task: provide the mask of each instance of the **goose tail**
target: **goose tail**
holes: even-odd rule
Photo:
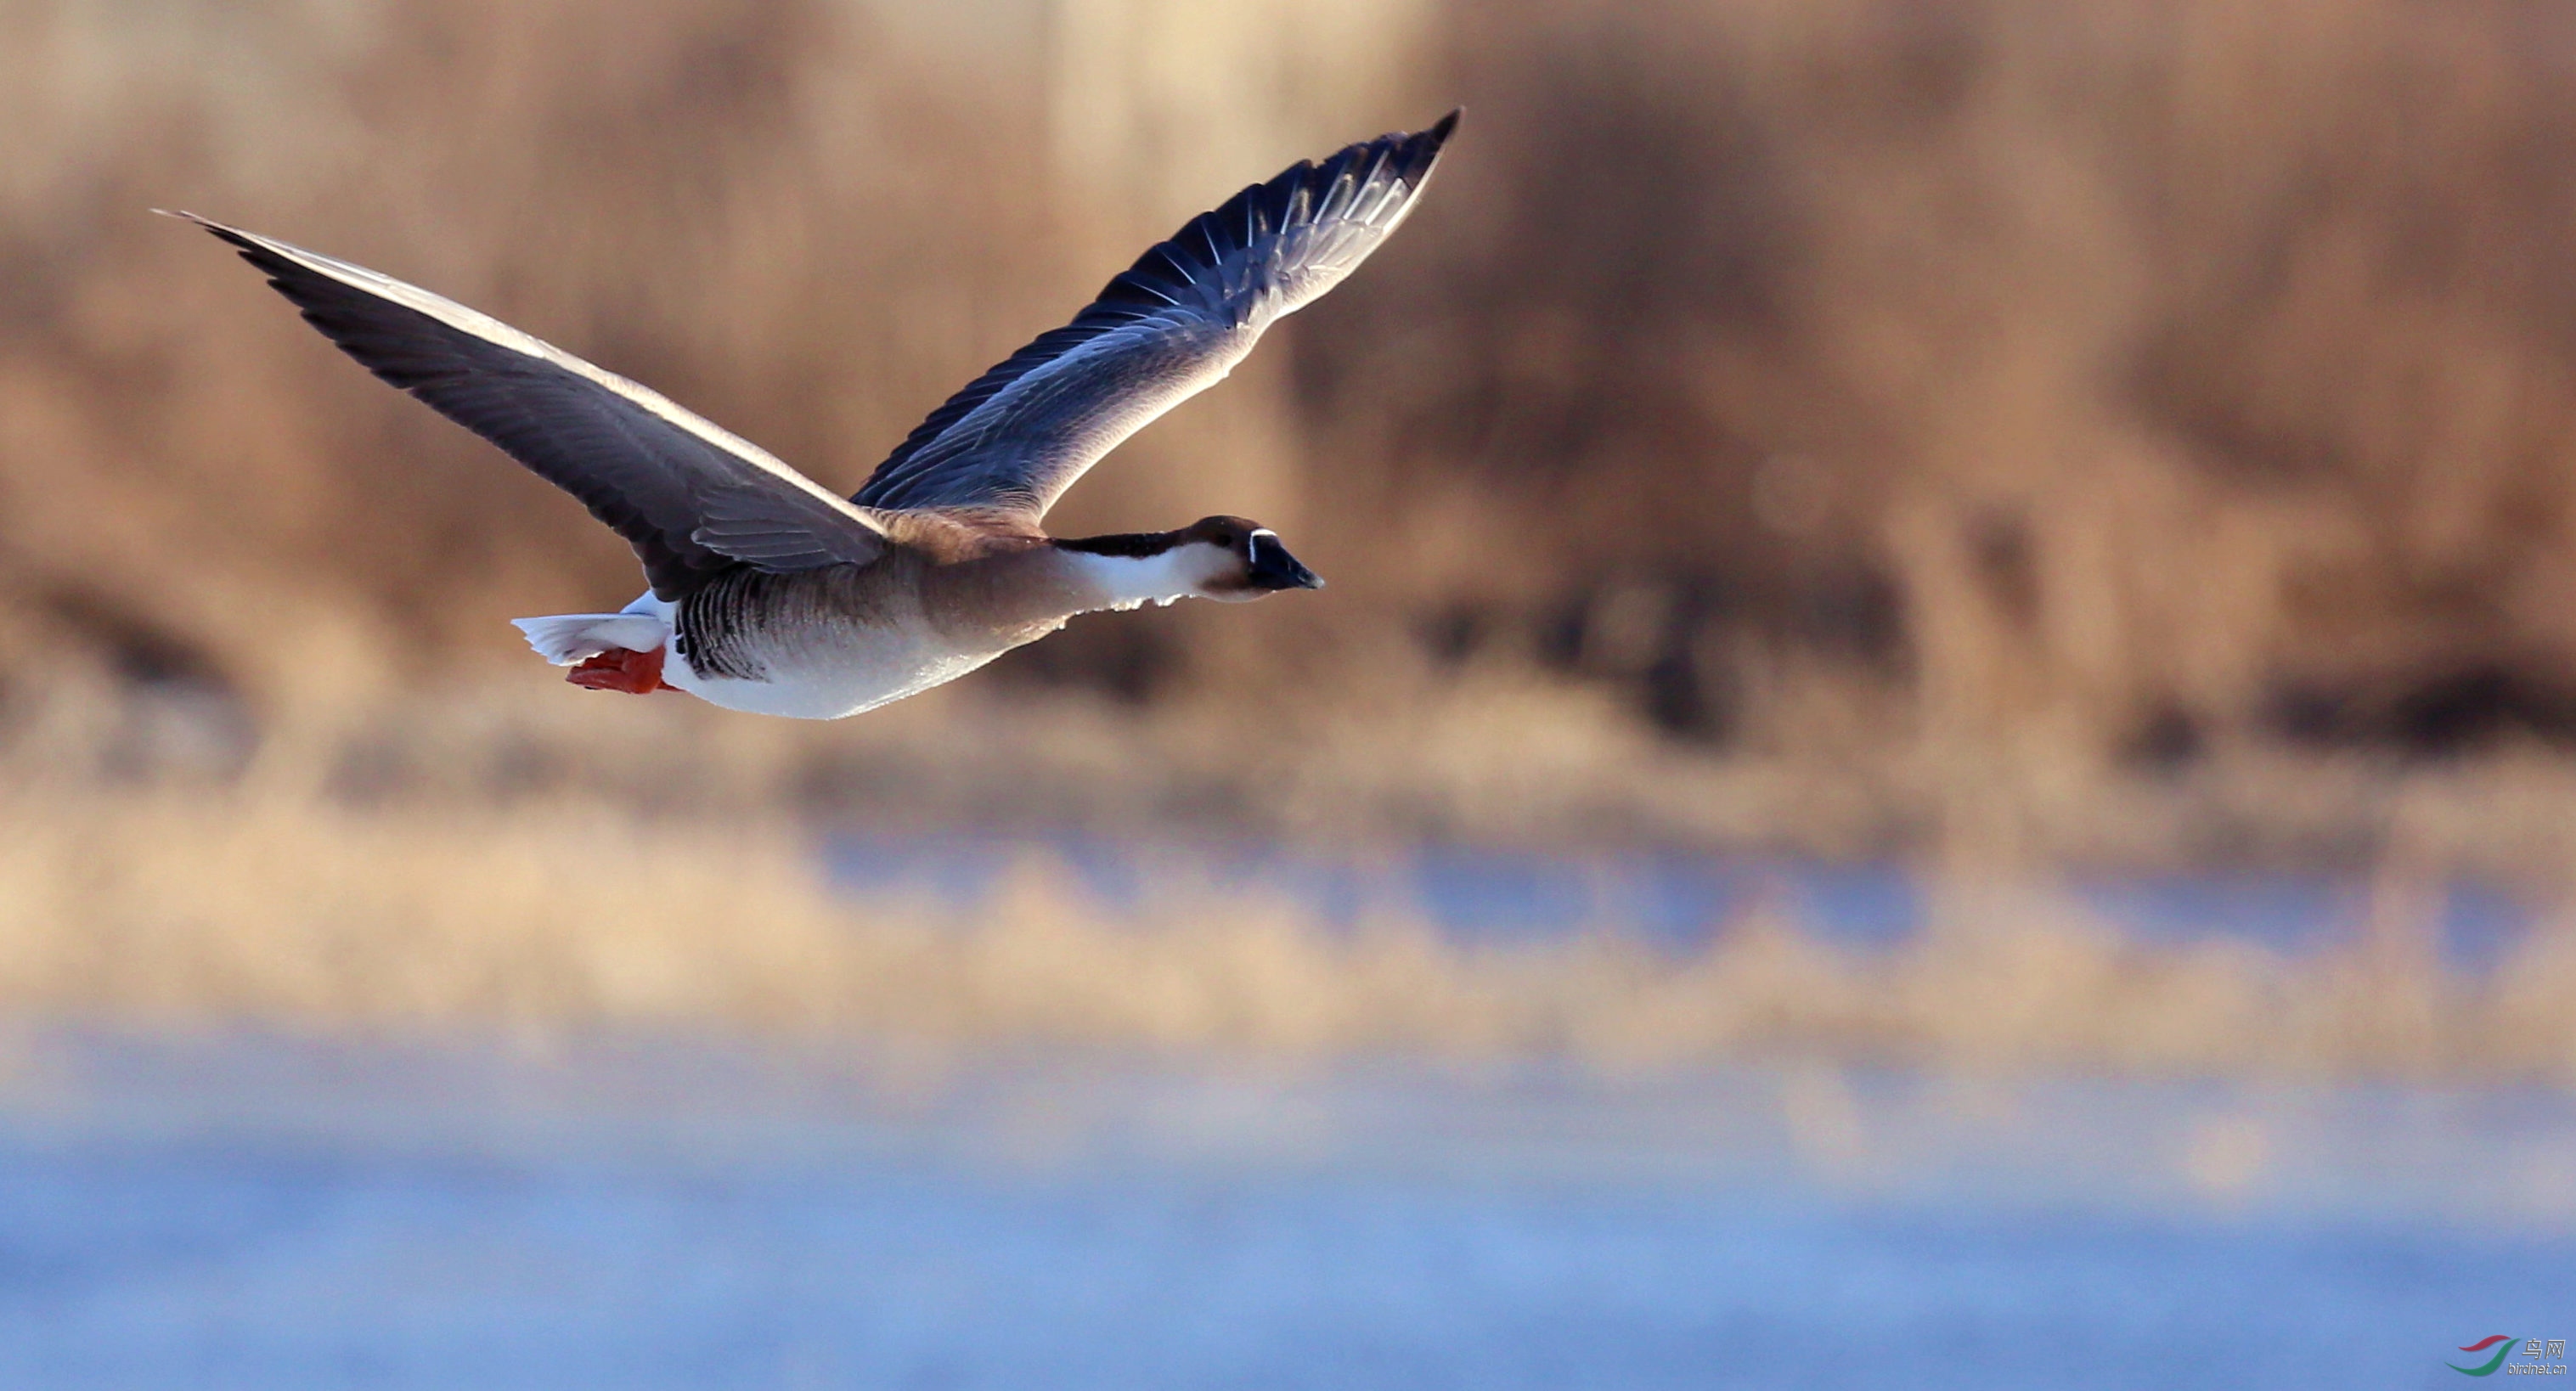
[[[531,648],[553,665],[568,666],[611,651],[651,652],[665,645],[671,633],[666,621],[655,614],[632,613],[555,615],[511,620],[525,636]]]

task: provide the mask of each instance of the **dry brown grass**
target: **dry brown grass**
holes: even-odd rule
[[[1332,927],[1283,890],[1165,876],[1137,909],[1110,910],[1043,852],[1025,853],[983,907],[835,892],[805,834],[775,818],[639,817],[631,807],[554,793],[502,808],[415,802],[360,809],[319,795],[295,768],[264,768],[225,788],[119,790],[18,775],[0,804],[0,1014],[159,1026],[267,1025],[342,1031],[709,1031],[758,1039],[893,1041],[937,1054],[1069,1044],[1287,1060],[1401,1054],[1471,1062],[1563,1057],[1611,1071],[1798,1057],[1975,1072],[2388,1078],[2576,1085],[2576,1018],[2559,1006],[2576,980],[2567,934],[2545,934],[2489,978],[2463,978],[2435,961],[2401,883],[2392,883],[2379,924],[2349,947],[2292,960],[2242,943],[2156,948],[2125,940],[2064,898],[1957,881],[1936,892],[1936,925],[1917,942],[1883,953],[1839,949],[1769,906],[1725,926],[1707,951],[1677,960],[1606,924],[1568,939],[1509,947],[1466,945],[1410,918]]]
[[[1437,197],[1369,273],[1075,494],[1067,527],[1117,530],[1234,509],[1278,519],[1335,586],[1310,602],[1088,622],[977,679],[991,691],[825,734],[489,699],[484,682],[520,655],[500,619],[625,597],[632,562],[567,502],[339,359],[218,250],[141,209],[188,204],[421,279],[658,385],[832,481],[852,482],[942,393],[1080,301],[1140,236],[1226,191],[1176,189],[1143,137],[1131,168],[1064,163],[1066,102],[1044,34],[933,25],[864,4],[720,0],[124,6],[37,0],[0,9],[0,705],[22,744],[92,678],[225,701],[259,738],[351,748],[352,778],[394,789],[690,799],[891,818],[1185,820],[1256,832],[1787,843],[1840,855],[1914,848],[2001,861],[2426,858],[2556,882],[2575,859],[2576,628],[2569,627],[2576,422],[2576,270],[2562,236],[2576,181],[2564,16],[2516,3],[1914,0],[1411,7],[1364,80],[1292,53],[1218,145],[1254,168],[1467,100],[1473,114]],[[628,740],[677,729],[693,751],[639,762]],[[1368,5],[1277,9],[1370,25]],[[1226,54],[1289,51],[1246,28]]]
[[[1395,499],[1380,511],[1416,590],[1451,593],[1493,633],[1559,606],[1579,633],[1614,632],[1640,592],[1661,604],[1644,643],[1576,644],[1568,661],[1734,744],[1823,758],[1861,748],[1973,757],[2014,784],[2116,778],[2123,763],[2223,758],[2296,736],[2418,749],[2471,746],[2521,727],[2564,738],[2576,655],[2567,638],[2576,359],[2563,326],[2576,281],[2561,229],[2576,183],[2564,15],[2493,4],[1881,3],[1571,6],[1528,0],[1461,25],[1458,66],[1488,145],[1458,163],[1443,248],[1407,251],[1410,277],[1327,312],[1303,345],[1338,446],[1322,453],[1339,486]],[[1882,693],[1873,719],[1801,723],[1807,705],[1855,705],[1850,688]],[[1503,495],[1461,515],[1437,506],[1469,485]],[[1466,518],[1479,544],[1435,540]],[[1496,549],[1530,561],[1495,574]]]

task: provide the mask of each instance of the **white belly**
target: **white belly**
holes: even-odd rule
[[[998,653],[969,655],[917,650],[890,643],[891,650],[850,654],[849,660],[778,674],[762,680],[698,676],[682,658],[666,659],[664,683],[724,708],[750,713],[806,719],[836,719],[858,714],[958,678],[990,662]]]
[[[961,650],[921,623],[868,628],[862,640],[790,664],[776,663],[765,680],[701,675],[678,652],[666,656],[662,679],[667,685],[724,708],[749,713],[804,719],[836,719],[858,714],[955,679],[989,663],[1007,648]],[[674,606],[647,595],[629,607],[628,612],[655,612],[669,623]]]

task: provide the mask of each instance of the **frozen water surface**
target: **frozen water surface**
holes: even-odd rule
[[[37,1387],[1551,1387],[2442,1386],[2444,1355],[2489,1333],[2565,1338],[2576,1321],[2576,1107],[2558,1095],[2072,1083],[2013,1086],[1796,1069],[1615,1080],[1544,1070],[1476,1073],[1397,1064],[1291,1072],[1066,1056],[960,1065],[933,1055],[756,1053],[666,1041],[522,1047],[43,1034],[22,1041],[0,1100],[0,1383]]]

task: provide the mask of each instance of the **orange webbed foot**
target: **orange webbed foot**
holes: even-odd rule
[[[617,648],[602,652],[575,665],[565,678],[572,684],[589,689],[606,690],[640,695],[673,688],[661,679],[666,647],[657,647],[646,653]]]

